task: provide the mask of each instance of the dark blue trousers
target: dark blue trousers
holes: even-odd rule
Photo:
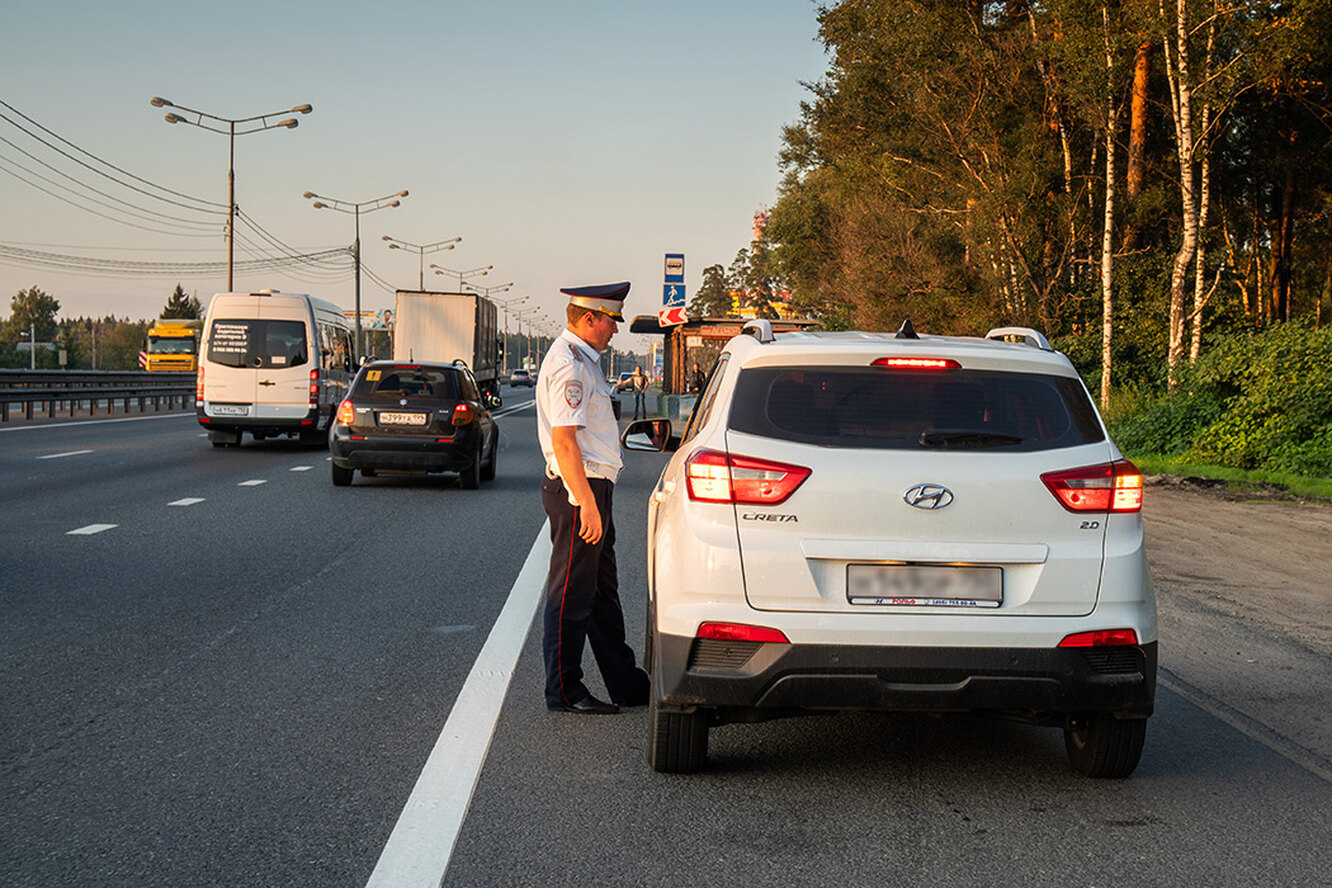
[[[594,546],[579,538],[579,509],[570,504],[562,480],[545,478],[542,483],[542,500],[550,522],[552,550],[544,604],[543,648],[546,670],[546,702],[550,706],[571,705],[590,695],[583,682],[582,657],[585,643],[590,646],[612,702],[624,705],[641,705],[647,701],[649,678],[636,664],[634,654],[627,643],[622,609],[618,593],[618,577],[614,550],[615,532],[612,514],[613,483],[604,479],[590,479],[590,485],[603,520],[603,536]]]

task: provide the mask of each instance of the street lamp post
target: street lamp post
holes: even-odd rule
[[[508,334],[507,325],[510,306],[518,305],[527,300],[527,296],[515,297],[506,300],[494,300],[501,308],[504,313],[504,328],[503,371],[506,375],[509,371],[508,358]],[[507,290],[512,284],[503,286],[502,290]],[[487,290],[487,298],[490,292]]]
[[[418,289],[424,291],[424,254],[454,249],[456,244],[463,239],[459,236],[444,241],[423,245],[418,245],[396,239],[384,234],[380,239],[388,243],[389,249],[400,249],[418,252],[420,258],[419,271],[419,280]]]
[[[429,266],[433,269],[435,274],[446,274],[458,277],[459,289],[460,291],[464,284],[464,278],[471,276],[483,276],[487,274],[489,270],[493,269],[493,265],[487,265],[461,271],[446,268],[433,263]]]
[[[224,118],[175,104],[161,97],[151,97],[150,104],[156,107],[169,107],[194,116],[193,120],[170,111],[164,115],[169,124],[184,123],[228,136],[229,146],[227,245],[228,249],[227,270],[227,291],[232,291],[234,287],[234,216],[236,207],[234,189],[234,151],[235,137],[276,128],[295,129],[300,123],[295,117],[272,122],[268,119],[287,113],[309,114],[313,109],[310,104],[297,105],[288,111],[281,111],[239,119]],[[205,123],[205,119],[227,125],[225,129]],[[256,124],[238,131],[237,125]]]
[[[528,366],[531,362],[531,338],[532,320],[541,314],[541,309],[534,307],[530,307],[521,311],[516,311],[514,315],[519,324],[519,335],[523,337],[522,326],[525,321],[527,325],[527,333],[524,339],[524,366]]]
[[[367,207],[364,212],[368,213],[381,209],[400,206],[399,198],[409,196],[405,189],[389,195],[361,202],[352,202],[321,196],[309,191],[303,192],[303,197],[314,201],[312,205],[315,209],[330,209],[354,215],[355,219],[355,238],[353,244],[353,254],[355,274],[355,321],[357,357],[363,353],[361,314],[361,271],[359,219],[363,207]]]

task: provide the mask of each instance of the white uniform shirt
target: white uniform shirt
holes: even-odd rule
[[[598,352],[566,328],[556,340],[540,366],[535,397],[537,409],[538,435],[549,473],[553,476],[558,474],[553,445],[552,428],[559,426],[577,426],[577,440],[588,476],[615,481],[622,466],[618,425],[614,417],[611,399],[612,388],[601,373]]]

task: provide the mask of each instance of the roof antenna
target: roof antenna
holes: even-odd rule
[[[915,331],[910,319],[905,319],[897,331],[895,337],[897,339],[920,339],[919,335]]]

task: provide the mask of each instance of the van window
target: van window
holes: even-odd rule
[[[209,361],[226,366],[270,369],[300,366],[308,362],[305,324],[301,321],[245,319],[217,319],[211,326],[207,357]]]
[[[729,422],[733,429],[767,437],[827,446],[893,449],[968,449],[980,447],[1025,452],[1063,448],[1105,440],[1086,392],[1076,379],[1051,375],[990,371],[956,370],[940,372],[837,367],[749,368],[739,374]]]

